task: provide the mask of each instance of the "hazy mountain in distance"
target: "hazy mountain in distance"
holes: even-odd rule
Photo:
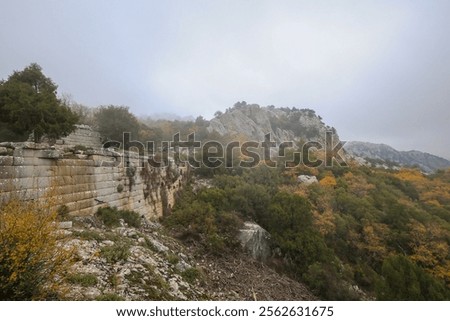
[[[373,160],[397,164],[400,166],[406,166],[408,167],[417,166],[425,172],[433,172],[439,169],[444,169],[450,167],[450,161],[441,157],[427,153],[414,150],[410,151],[399,151],[386,144],[379,144],[355,141],[349,141],[344,145],[344,149],[351,155],[361,157],[373,163]]]
[[[149,119],[157,121],[158,120],[163,120],[176,121],[174,120],[181,121],[194,121],[195,119],[194,117],[190,115],[186,116],[180,116],[175,114],[169,113],[154,113],[142,118],[149,118]]]

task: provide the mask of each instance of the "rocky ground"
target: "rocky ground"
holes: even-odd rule
[[[83,218],[73,218],[73,225],[65,224],[64,232],[69,239],[65,246],[75,250],[76,261],[68,278],[65,298],[69,300],[313,300],[317,299],[304,285],[277,273],[267,266],[255,260],[243,252],[228,257],[204,256],[193,246],[188,247],[172,237],[168,233],[158,222],[147,222],[144,227],[136,228],[129,227],[124,223],[119,228],[105,229],[93,218],[85,217]]]

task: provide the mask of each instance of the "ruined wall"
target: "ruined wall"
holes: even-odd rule
[[[68,136],[61,139],[57,143],[64,145],[82,145],[89,148],[97,148],[101,147],[101,135],[97,132],[92,130],[89,126],[85,125],[76,125],[76,129]]]
[[[49,147],[48,144],[35,144],[31,142],[19,143],[0,143],[2,151],[0,158],[0,203],[14,196],[24,200],[35,199],[41,199],[50,195],[54,198],[57,206],[66,205],[70,213],[76,215],[93,215],[100,206],[115,206],[121,209],[133,210],[149,218],[163,215],[163,208],[172,206],[174,202],[174,195],[181,187],[187,175],[188,168],[178,167],[171,160],[167,166],[157,168],[149,166],[145,159],[139,158],[137,154],[130,153],[128,159],[130,164],[124,164],[124,155],[110,150],[98,149],[89,149],[85,151],[74,150],[73,145],[89,145],[89,140],[66,138],[63,144]],[[95,135],[88,136],[96,140]],[[67,141],[72,142],[68,146]]]

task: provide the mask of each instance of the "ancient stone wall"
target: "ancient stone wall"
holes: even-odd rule
[[[90,149],[82,151],[74,149],[72,145],[80,145],[88,147],[90,139],[74,139],[69,146],[65,140],[64,145],[35,144],[31,142],[19,143],[0,143],[3,152],[0,157],[0,202],[4,202],[12,197],[17,197],[24,200],[52,198],[57,206],[66,205],[70,214],[79,215],[93,215],[100,206],[115,206],[121,209],[127,209],[135,211],[149,218],[161,216],[165,208],[170,208],[174,202],[174,194],[180,189],[188,174],[188,168],[176,166],[172,160],[166,166],[156,167],[150,166],[146,159],[138,157],[137,153],[122,154],[114,151],[101,149]]]
[[[76,129],[71,134],[66,137],[62,138],[58,143],[65,145],[80,145],[84,146],[88,148],[97,148],[101,147],[101,135],[97,132],[92,130],[89,126],[85,125],[76,125]]]

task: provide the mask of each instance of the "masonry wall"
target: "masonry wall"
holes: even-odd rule
[[[187,174],[187,168],[180,168],[171,161],[163,167],[152,167],[144,160],[132,152],[126,160],[130,160],[128,168],[123,165],[124,155],[113,151],[105,150],[89,150],[84,152],[72,150],[66,146],[50,147],[28,142],[17,144],[2,144],[4,155],[0,157],[0,203],[12,197],[18,197],[23,200],[42,199],[51,196],[58,206],[66,205],[72,215],[93,215],[100,206],[115,206],[121,209],[133,210],[149,218],[161,216],[165,207],[170,208],[174,202],[174,195],[182,186]]]
[[[76,125],[76,129],[72,133],[66,137],[63,138],[58,142],[63,145],[82,145],[86,147],[91,148],[98,149],[101,145],[101,135],[97,132],[92,130],[89,126],[85,125]]]

